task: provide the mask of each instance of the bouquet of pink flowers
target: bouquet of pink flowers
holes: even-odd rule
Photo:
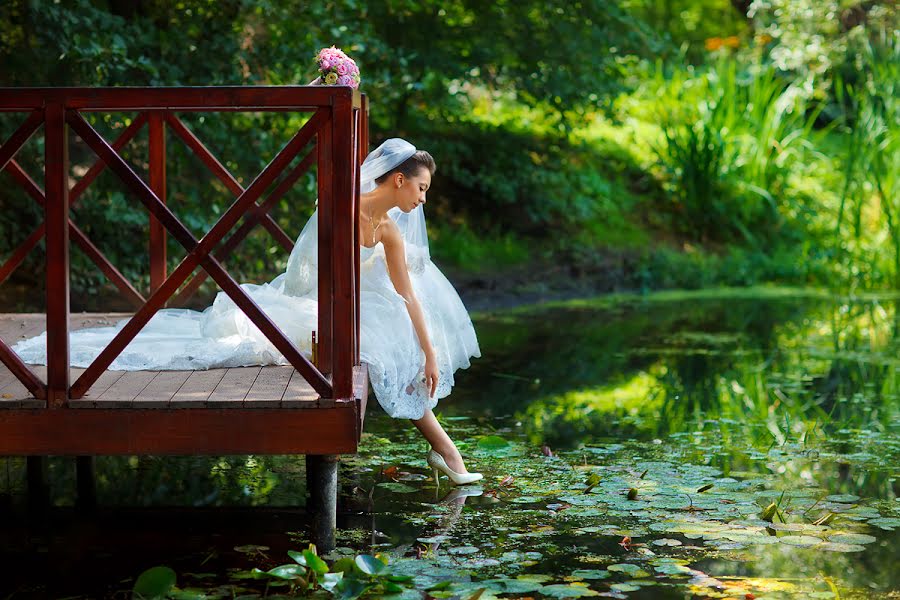
[[[360,81],[359,69],[355,62],[342,51],[334,46],[320,50],[314,59],[317,64],[320,75],[310,85],[346,85],[354,88],[358,88]]]

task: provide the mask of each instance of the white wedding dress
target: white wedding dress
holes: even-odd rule
[[[360,247],[360,359],[368,365],[370,381],[378,402],[390,417],[418,419],[452,391],[455,370],[470,366],[469,358],[481,356],[472,321],[453,286],[418,246],[406,245],[408,267],[413,288],[425,314],[428,331],[438,361],[439,381],[435,395],[430,398],[423,380],[424,356],[405,304],[405,300],[396,292],[389,277],[382,243],[372,248]],[[213,304],[203,311],[184,309],[163,309],[158,311],[110,366],[109,370],[194,370],[255,365],[288,364],[283,356],[223,291],[218,293]],[[311,357],[311,332],[317,328],[317,213],[312,214],[290,256],[286,271],[268,283],[240,285],[306,356]],[[127,318],[113,326],[78,330],[70,333],[70,365],[86,368],[127,322]],[[18,342],[12,349],[28,364],[46,364],[46,333]]]

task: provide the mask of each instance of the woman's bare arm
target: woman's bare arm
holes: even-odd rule
[[[387,265],[390,277],[395,289],[406,301],[406,306],[426,359],[425,364],[425,378],[432,397],[435,393],[438,381],[438,372],[435,354],[429,338],[425,318],[420,304],[414,292],[407,269],[404,244],[401,234],[396,224],[389,218],[381,229],[381,240],[384,246]]]

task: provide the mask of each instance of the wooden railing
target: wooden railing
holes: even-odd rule
[[[44,210],[44,220],[0,267],[0,284],[14,271],[42,238],[46,240],[47,380],[46,384],[0,339],[0,359],[36,398],[47,399],[47,408],[64,408],[69,398],[81,398],[148,321],[173,297],[176,305],[188,299],[209,275],[323,398],[351,399],[353,367],[359,360],[359,252],[358,225],[359,167],[369,146],[366,96],[346,86],[246,86],[236,87],[142,88],[0,88],[0,111],[28,113],[22,124],[0,147],[0,164]],[[294,242],[267,213],[314,162],[318,166],[318,356],[314,366],[222,267],[223,261],[256,224],[262,224],[288,253]],[[108,166],[151,214],[149,239],[150,289],[146,299],[99,250],[75,223],[72,212],[91,182]],[[312,116],[245,189],[176,115],[180,112],[219,112],[223,111],[311,111]],[[135,307],[136,313],[87,369],[71,384],[69,372],[69,242],[71,238]],[[166,205],[166,128],[176,134],[237,199],[199,241]],[[45,139],[44,190],[16,162],[15,155],[43,123]],[[139,115],[111,145],[82,116],[86,112],[139,111]],[[71,128],[100,159],[69,189],[68,135]],[[149,129],[149,182],[145,182],[118,153],[146,124]],[[188,253],[169,275],[166,266],[166,234],[171,234]],[[263,201],[259,199],[310,142],[314,146]],[[198,265],[203,270],[179,290]],[[226,239],[242,216],[245,221]]]

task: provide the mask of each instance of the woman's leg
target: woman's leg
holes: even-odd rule
[[[443,456],[448,466],[453,470],[460,473],[467,473],[463,460],[459,452],[454,443],[444,430],[434,415],[431,408],[424,413],[423,418],[416,420],[411,420],[430,444],[434,450]]]

